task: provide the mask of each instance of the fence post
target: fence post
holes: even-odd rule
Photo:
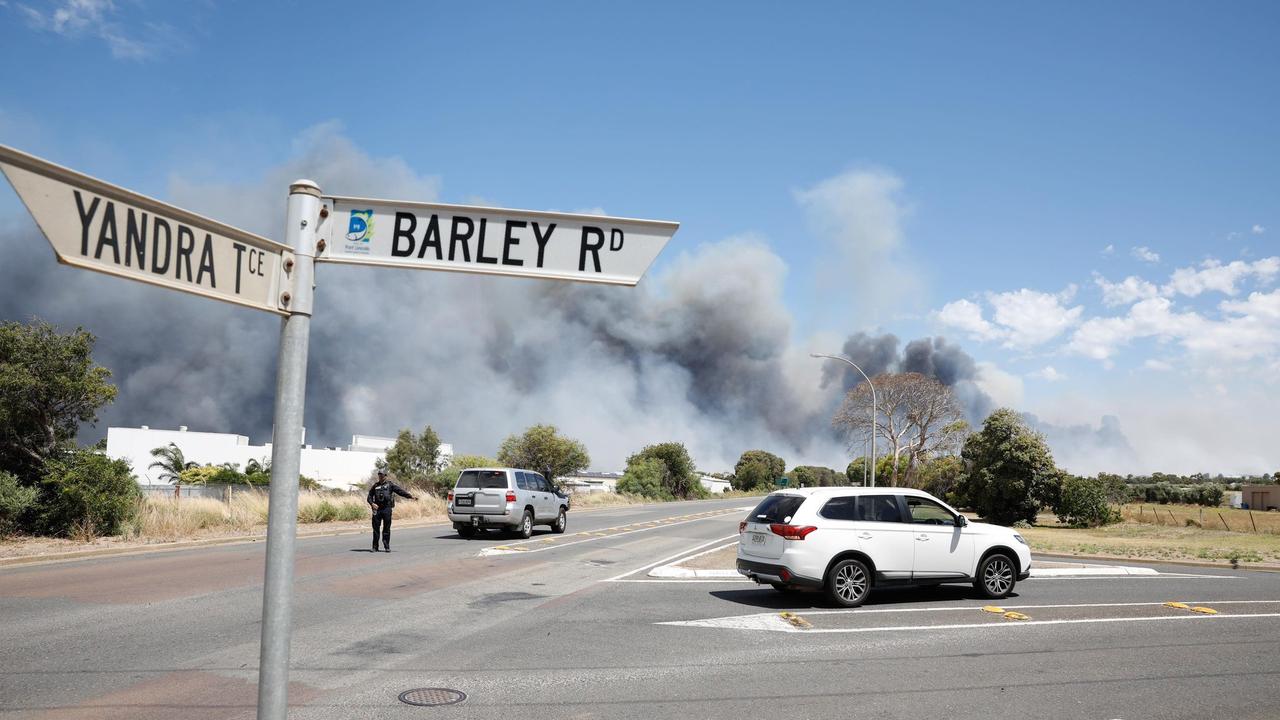
[[[1229,531],[1231,530],[1227,522],[1224,517],[1223,517],[1221,512],[1216,513],[1218,514],[1225,528]]]
[[[1257,533],[1256,523],[1252,514],[1251,508],[1248,512],[1252,527],[1253,527],[1253,532]]]

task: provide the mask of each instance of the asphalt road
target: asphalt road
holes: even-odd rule
[[[980,609],[988,603],[962,587],[884,592],[860,610],[834,612],[815,595],[788,596],[735,581],[657,581],[646,574],[650,566],[734,539],[744,500],[621,508],[570,515],[570,534],[520,541],[494,536],[462,541],[447,528],[397,529],[391,554],[369,554],[366,535],[299,539],[290,717],[302,719],[584,717],[653,718],[810,717],[945,718],[1280,718],[1280,574],[1159,566],[1160,576],[1028,580],[1001,606],[1029,617],[1015,621]],[[195,719],[254,717],[263,546],[257,543],[0,570],[0,718]],[[417,708],[397,701],[401,691],[425,687],[457,688],[470,696],[461,705]],[[1216,616],[1161,605],[1173,600],[1215,608]],[[808,627],[800,628],[778,615],[792,610]]]

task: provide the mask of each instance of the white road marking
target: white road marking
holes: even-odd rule
[[[567,547],[588,542],[593,542],[601,539],[619,537],[635,533],[680,525],[703,520],[731,517],[732,510],[675,521],[664,520],[652,526],[642,526],[632,530],[607,534],[603,532],[621,527],[630,527],[644,524],[636,523],[606,528],[594,531],[584,531],[576,534],[592,536],[581,540],[557,543],[544,543],[545,538],[536,538],[482,548],[479,553],[481,557],[519,553],[526,554]],[[525,547],[534,544],[540,545],[537,547]]]
[[[931,631],[962,629],[1024,627],[1052,625],[1114,623],[1121,622],[1137,622],[1255,618],[1280,618],[1280,613],[1238,614],[1234,615],[1220,614],[1213,615],[1191,614],[1130,618],[1100,618],[1045,620],[1032,620],[1013,622],[962,623],[943,625],[913,625],[855,628],[798,628],[784,621],[775,613],[763,613],[756,615],[740,616],[702,620],[655,623],[660,625],[730,629],[760,630],[806,634],[840,634],[884,632]],[[769,621],[765,618],[775,619],[782,622]],[[803,613],[811,616],[816,613]]]
[[[645,565],[635,569],[601,581],[599,582],[649,582],[647,581],[625,581],[624,578],[637,573],[672,561],[678,558],[685,557],[692,551],[697,551],[717,543],[724,543],[724,541],[738,537],[737,532],[733,535],[716,539],[685,550],[679,553]]]
[[[810,616],[823,615],[926,612],[951,611],[965,611],[982,610],[985,606],[960,606],[917,608],[878,608],[868,609],[862,608],[816,611],[804,608],[789,610],[789,612]],[[1128,602],[1126,603],[1088,603],[1066,604],[1014,605],[999,604],[1001,608],[1022,610],[1033,609],[1089,608],[1110,607],[1163,606],[1164,602]],[[1246,604],[1280,604],[1280,599],[1275,600],[1246,600],[1194,601],[1194,604],[1211,605]]]

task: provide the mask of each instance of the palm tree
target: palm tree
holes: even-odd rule
[[[182,471],[198,467],[198,463],[186,461],[182,451],[177,445],[171,442],[168,446],[155,448],[150,451],[152,456],[159,459],[150,465],[149,469],[159,468],[161,472],[160,478],[176,484],[179,480]]]

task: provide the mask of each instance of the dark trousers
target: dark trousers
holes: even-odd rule
[[[383,548],[389,549],[390,545],[392,514],[392,508],[387,508],[374,511],[372,518],[373,536],[373,549],[378,549],[378,542],[380,527]]]

